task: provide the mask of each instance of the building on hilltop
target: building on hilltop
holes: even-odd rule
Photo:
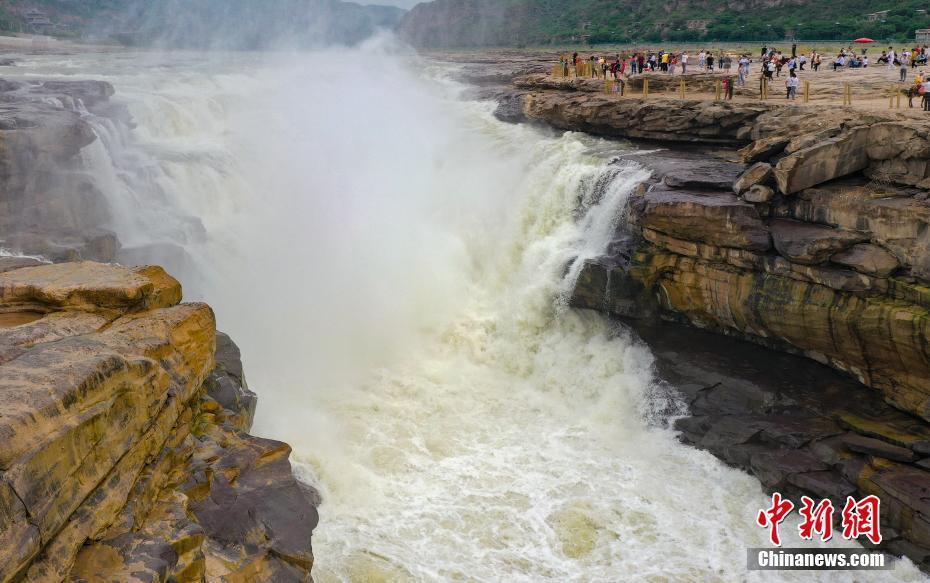
[[[930,44],[930,29],[917,29],[915,32],[915,42],[919,44]]]
[[[874,13],[867,14],[867,20],[871,22],[880,21],[884,21],[890,11],[888,9],[883,11],[879,11]]]
[[[23,17],[31,31],[37,34],[46,34],[52,30],[54,26],[46,13],[36,8],[32,8],[23,13]]]

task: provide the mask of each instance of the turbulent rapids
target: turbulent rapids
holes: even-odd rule
[[[136,127],[93,119],[98,139],[84,162],[108,198],[125,259],[160,262],[184,280],[188,298],[209,298],[221,327],[238,339],[259,404],[256,430],[294,445],[299,476],[322,493],[321,522],[314,536],[317,581],[477,580],[739,580],[744,574],[746,547],[765,545],[766,533],[752,522],[766,500],[756,480],[679,443],[666,422],[682,410],[675,396],[654,379],[650,351],[621,326],[596,314],[568,309],[565,299],[584,259],[600,255],[614,239],[628,196],[649,174],[634,163],[613,160],[625,144],[496,121],[489,103],[466,100],[451,67],[424,63],[382,39],[357,50],[296,55],[96,55],[27,58],[22,69],[27,76],[97,78],[113,82]]]

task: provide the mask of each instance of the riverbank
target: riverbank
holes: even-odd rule
[[[718,352],[737,374],[723,374],[727,367],[705,367],[682,348],[668,350],[671,334],[646,327],[643,336],[659,354],[664,376],[682,390],[691,403],[691,416],[678,422],[682,439],[758,476],[766,490],[840,500],[847,495],[879,494],[883,502],[883,526],[890,534],[882,547],[930,569],[930,448],[930,354],[926,349],[930,335],[930,268],[927,235],[930,224],[929,119],[908,111],[869,112],[853,107],[797,106],[747,100],[732,101],[624,98],[600,93],[592,85],[536,74],[516,76],[510,89],[497,88],[500,118],[611,137],[649,140],[648,153],[634,157],[654,175],[631,200],[629,217],[609,255],[589,261],[578,281],[571,303],[618,317],[681,323],[810,359],[836,369],[863,383],[859,387],[814,372],[757,375],[745,367],[781,357],[759,350],[741,362],[734,344]]]
[[[182,303],[181,284],[159,267],[119,267],[112,262],[140,263],[138,256],[157,252],[127,248],[111,229],[113,206],[87,164],[99,140],[93,120],[113,129],[132,127],[127,107],[111,101],[115,88],[103,81],[0,78],[0,375],[0,434],[3,442],[0,469],[0,581],[59,581],[64,580],[175,581],[228,580],[307,581],[313,562],[311,536],[317,522],[318,493],[294,479],[287,443],[250,436],[257,398],[247,387],[238,348],[227,335],[217,332],[212,308],[203,303]]]

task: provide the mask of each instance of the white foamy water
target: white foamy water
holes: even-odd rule
[[[766,546],[766,535],[753,521],[766,499],[756,480],[680,443],[652,412],[674,406],[654,381],[650,351],[600,315],[568,309],[563,301],[582,258],[596,256],[607,247],[630,191],[646,176],[638,166],[609,164],[624,144],[497,122],[491,104],[463,101],[446,68],[424,63],[382,40],[358,50],[291,55],[101,55],[29,59],[21,73],[109,79],[138,124],[134,131],[94,120],[101,139],[85,156],[114,207],[114,227],[143,260],[169,261],[186,282],[188,298],[207,298],[242,349],[250,385],[260,396],[256,432],[292,443],[297,473],[322,492],[321,523],[314,537],[316,581],[626,581],[849,580],[843,573],[745,573],[746,547]],[[894,572],[868,573],[868,580],[918,580],[917,570],[904,563]]]

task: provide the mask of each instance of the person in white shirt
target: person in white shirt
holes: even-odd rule
[[[892,47],[889,47],[889,49],[887,57],[887,63],[889,68],[894,68],[895,65],[894,62],[896,59],[896,55]]]
[[[688,60],[689,62],[689,56],[687,52],[683,52],[680,59],[682,70],[682,74],[686,74],[687,70]]]
[[[797,88],[799,84],[799,80],[794,71],[793,70],[789,72],[789,76],[786,80],[786,84],[787,92],[786,98],[790,100],[795,100],[797,93]]]
[[[699,60],[699,67],[703,70],[705,69],[706,61],[706,54],[704,50],[702,50],[699,54],[698,56]]]

